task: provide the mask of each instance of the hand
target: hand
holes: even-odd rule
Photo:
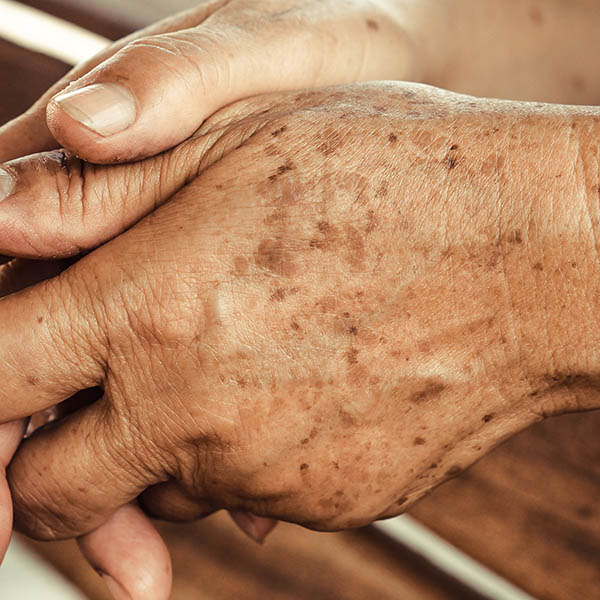
[[[100,163],[112,163],[153,155],[170,148],[192,135],[209,115],[231,102],[260,93],[376,79],[409,79],[418,75],[416,40],[410,39],[412,25],[422,10],[417,6],[399,6],[397,0],[354,1],[340,0],[205,0],[196,8],[169,18],[116,43],[99,55],[75,69],[59,82],[25,114],[0,130],[0,140],[11,153],[0,157],[4,161],[62,145],[84,159]]]
[[[171,565],[168,551],[152,524],[136,506],[128,505],[118,510],[96,529],[78,539],[82,552],[89,562],[101,575],[116,599],[126,598],[134,600],[139,598],[158,600],[169,597],[171,586]],[[12,502],[8,485],[5,476],[5,470],[23,437],[24,423],[17,421],[0,426],[0,466],[2,470],[0,481],[0,562],[6,552],[12,528]],[[58,262],[34,262],[17,260],[0,268],[0,293],[2,297],[56,275],[66,267]]]
[[[47,539],[88,532],[118,507],[139,496],[148,513],[168,519],[191,519],[223,507],[288,520],[319,529],[347,528],[399,513],[428,490],[460,471],[508,436],[547,414],[593,407],[598,341],[590,299],[598,298],[594,230],[598,209],[588,190],[598,184],[595,147],[599,119],[593,110],[484,101],[408,84],[373,84],[274,96],[239,102],[207,122],[198,136],[159,158],[110,170],[48,156],[32,157],[7,166],[16,179],[15,192],[2,206],[13,211],[13,228],[20,233],[18,207],[32,206],[48,216],[60,205],[64,235],[72,235],[82,215],[132,211],[124,200],[134,196],[144,212],[190,180],[170,201],[128,232],[90,254],[61,275],[1,301],[0,316],[4,338],[0,356],[4,374],[0,420],[11,420],[45,408],[82,389],[102,384],[105,398],[24,442],[8,470],[18,522],[29,534]],[[75,246],[98,244],[82,233]]]

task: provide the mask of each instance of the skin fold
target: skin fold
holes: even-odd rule
[[[48,406],[82,388],[102,384],[105,398],[23,442],[8,470],[18,525],[31,535],[47,539],[82,534],[102,522],[111,511],[142,494],[144,509],[160,518],[185,519],[225,507],[327,530],[356,526],[399,513],[427,491],[462,470],[502,440],[548,414],[594,408],[598,339],[593,324],[596,259],[597,110],[481,100],[413,84],[381,83],[269,96],[232,105],[207,122],[198,136],[162,159],[202,165],[198,176],[159,209],[52,280],[5,299],[0,306],[5,341],[2,357],[6,373],[0,420],[12,420]],[[93,179],[82,185],[92,198],[102,196]],[[141,162],[128,168],[141,177],[148,171]],[[46,156],[28,158],[34,171]]]
[[[184,142],[215,109],[256,93],[370,79],[412,79],[474,94],[571,103],[596,103],[598,95],[598,80],[588,74],[594,73],[599,12],[595,1],[585,0],[567,3],[555,0],[537,4],[518,0],[504,2],[461,0],[455,2],[394,0],[373,2],[329,1],[325,2],[245,1],[205,1],[195,9],[168,19],[119,42],[97,57],[75,69],[48,92],[27,113],[0,129],[0,160],[4,161],[63,145],[82,158],[108,163],[149,156],[183,142],[169,155],[152,159],[138,166],[102,167],[79,163],[71,154],[62,152],[43,155],[11,164],[8,169],[17,176],[17,188],[12,197],[2,203],[0,214],[0,238],[6,253],[37,258],[75,255],[115,236],[171,197],[213,164],[215,173],[225,151],[238,152],[237,143],[244,141],[240,154],[252,141],[244,140],[255,132],[260,137],[264,123],[252,122],[252,106],[242,105],[202,128],[192,141]],[[418,252],[410,244],[399,253],[413,266],[403,268],[403,276],[411,279],[406,271],[430,268],[432,259],[428,231],[436,240],[443,228],[430,231],[424,224],[436,222],[431,216],[436,193],[438,204],[470,194],[479,199],[463,211],[459,201],[453,223],[461,232],[467,220],[485,210],[493,228],[507,210],[506,204],[516,203],[515,211],[524,213],[526,206],[538,206],[538,221],[542,224],[549,214],[558,215],[561,226],[569,233],[567,247],[572,250],[571,271],[551,253],[552,272],[541,259],[534,262],[535,286],[543,291],[536,296],[545,308],[548,343],[539,342],[540,332],[535,330],[539,308],[530,312],[521,303],[531,288],[531,275],[520,262],[545,257],[548,248],[558,243],[544,228],[541,232],[521,215],[520,226],[506,235],[522,241],[507,247],[522,252],[504,252],[505,241],[498,232],[497,247],[489,261],[512,273],[521,272],[524,283],[515,274],[505,292],[507,298],[519,296],[513,308],[534,332],[526,336],[518,360],[528,359],[539,350],[550,346],[552,357],[556,354],[555,345],[577,348],[568,361],[538,359],[540,366],[534,378],[539,385],[527,393],[538,399],[538,405],[529,399],[522,404],[536,404],[533,408],[522,408],[529,418],[537,419],[545,414],[593,407],[594,354],[585,344],[580,348],[576,342],[586,340],[594,317],[591,299],[585,312],[575,314],[582,329],[565,327],[564,313],[572,314],[563,299],[567,296],[580,308],[587,305],[580,285],[593,275],[594,266],[590,256],[597,223],[593,199],[595,172],[594,154],[595,112],[591,110],[490,104],[478,102],[469,109],[473,120],[469,125],[463,111],[457,123],[471,131],[478,116],[481,128],[490,127],[493,149],[481,171],[500,174],[476,177],[476,168],[470,166],[470,176],[456,179],[457,167],[463,163],[464,146],[454,141],[458,148],[450,150],[443,147],[455,125],[452,115],[444,117],[435,110],[400,118],[412,123],[417,120],[423,133],[420,162],[412,157],[421,170],[421,181],[411,180],[413,188],[403,196],[407,213],[415,212],[408,229],[397,226],[386,234],[392,240],[397,235],[406,239],[423,238],[423,257],[417,261],[413,255]],[[165,549],[157,535],[145,537],[151,525],[138,510],[126,507],[113,516],[82,546],[95,565],[107,572],[112,572],[125,590],[125,597],[167,598],[171,578]],[[458,311],[454,330],[449,324],[446,338],[427,333],[428,318],[423,312],[417,326],[411,326],[410,336],[433,336],[435,350],[408,357],[410,361],[423,363],[400,384],[377,383],[367,397],[398,397],[397,388],[409,388],[408,383],[444,387],[436,392],[440,401],[450,398],[454,403],[463,391],[469,398],[476,394],[473,387],[459,392],[455,365],[438,381],[428,373],[446,354],[455,355],[450,343],[455,335],[457,345],[466,337],[471,338],[474,356],[479,356],[480,379],[484,383],[486,370],[501,362],[489,348],[495,348],[493,334],[469,329],[463,313]],[[136,122],[123,134],[102,138],[64,114],[51,99],[72,82],[70,91],[91,83],[116,82],[126,84],[135,94],[138,112]],[[379,211],[380,219],[394,221],[397,193],[389,190],[391,181],[406,177],[397,167],[391,147],[383,154],[383,146],[370,149],[379,156],[391,155],[373,171],[380,182],[388,181],[385,201],[380,198],[385,188],[373,189],[368,164],[353,169],[350,165],[330,165],[333,158],[321,151],[331,177],[320,179],[314,174],[322,172],[314,165],[306,165],[322,195],[331,195],[341,189],[343,194],[352,194],[351,190],[365,185],[363,195],[376,197],[373,215]],[[148,489],[142,498],[142,504],[148,511],[174,518],[191,518],[212,511],[217,505],[240,506],[243,502],[224,499],[224,493],[199,500],[198,486],[182,481],[179,473],[161,467],[157,469],[166,482]],[[459,453],[441,461],[433,460],[427,469],[399,494],[405,506],[427,489],[475,459],[469,454],[464,461]],[[348,224],[350,217],[342,224],[334,223],[334,229],[310,240],[313,250],[333,256],[335,247],[338,261],[343,262],[341,247],[367,235],[367,231]],[[48,262],[48,271],[38,263],[17,262],[3,272],[4,281],[10,276],[14,290],[49,276],[57,268]],[[527,425],[527,418],[514,416],[498,425],[500,411],[492,412],[483,415],[486,430],[493,426],[499,430],[484,443],[473,443],[473,454],[482,453],[504,436]],[[446,257],[456,270],[483,269],[479,248],[483,243],[479,236],[473,241],[468,235],[455,243],[464,250]],[[446,286],[453,285],[455,274],[436,273],[432,266],[430,288],[421,287],[420,300],[390,296],[390,302],[434,303],[432,290],[438,290],[441,299]],[[294,309],[293,298],[302,306],[309,305],[310,290],[288,292],[301,286],[289,283],[272,291],[277,300],[274,305],[286,311]],[[348,328],[357,338],[347,351],[347,361],[357,373],[370,352],[360,338],[358,324],[350,323]],[[7,464],[18,443],[21,424],[2,425],[0,444],[3,464]],[[233,513],[236,521],[248,531],[249,526],[259,539],[273,526],[273,521],[260,519],[236,509]],[[491,399],[503,399],[503,405],[513,405],[505,398],[508,393],[491,377],[486,388],[481,390],[481,406],[494,404]],[[443,186],[436,177],[424,171],[423,163],[437,164],[441,151],[452,175]],[[350,131],[332,128],[330,141],[321,121],[314,135],[322,134],[324,148],[338,144],[338,137],[346,141],[338,148],[347,148]],[[360,319],[379,303],[373,298],[369,304],[354,300],[341,313],[343,322],[358,312]],[[420,457],[434,457],[436,453],[427,435],[415,435],[411,452],[420,451]],[[292,157],[293,170],[285,160],[277,166],[276,193],[285,196],[281,181],[299,170]],[[341,512],[351,525],[355,521],[347,499],[342,502],[334,500],[328,504],[330,511]],[[373,131],[361,123],[357,125],[354,113],[347,127],[355,130],[356,146],[361,147],[360,133],[368,139]],[[306,460],[306,469],[302,481],[318,480],[319,464]],[[439,435],[442,418],[434,408],[426,423],[432,422],[430,436]],[[117,532],[127,527],[145,542],[136,549],[130,543],[136,535],[124,539]],[[486,147],[474,133],[464,134],[470,153],[481,143],[482,153]],[[322,309],[324,316],[334,312],[349,299],[337,298]],[[316,520],[308,519],[307,524],[319,528],[337,527],[323,516]],[[333,384],[323,384],[327,392],[318,392],[331,399],[340,374],[334,369]],[[11,514],[7,498],[3,503],[2,520],[7,534]],[[409,155],[402,134],[394,131],[397,146],[402,146],[401,160]],[[393,119],[392,108],[380,113],[376,128]],[[369,245],[375,237],[370,230],[365,240],[363,269],[368,262]],[[334,166],[354,173],[355,182],[330,171]],[[308,127],[302,135],[297,123],[292,130],[302,144],[308,144]],[[174,99],[156,112],[154,99],[166,95]],[[478,439],[474,422],[458,435]],[[497,322],[489,331],[503,331],[502,336],[510,344],[511,336],[505,333],[506,325]],[[358,504],[373,491],[354,490],[354,504]],[[33,408],[28,397],[20,402],[23,407],[18,414],[31,414]],[[43,525],[44,516],[32,529],[46,530],[48,536],[62,535]],[[493,284],[491,275],[480,274],[475,285]],[[505,351],[515,361],[511,368],[515,378],[521,368],[512,352]],[[283,118],[281,109],[273,105],[269,119]],[[243,259],[257,268],[253,254],[247,248]],[[158,573],[154,581],[146,576],[136,576],[135,570]],[[501,115],[505,118],[497,133],[490,124]],[[530,375],[523,366],[522,387],[528,389]],[[500,134],[511,120],[518,133]],[[393,504],[381,515],[394,514],[403,506]],[[293,185],[306,196],[306,183],[293,181]],[[471,290],[473,281],[459,277],[456,281]],[[492,215],[490,198],[498,198],[497,214]],[[411,205],[407,198],[422,198],[425,204]],[[535,159],[541,161],[556,160],[543,170]],[[539,201],[540,190],[547,190],[546,205]],[[385,105],[400,110],[393,96]],[[100,522],[96,516],[83,518],[78,522]],[[248,178],[245,194],[251,194],[253,182]],[[264,143],[264,153],[273,152],[272,144]],[[124,554],[138,558],[129,562],[120,559]],[[290,144],[299,141],[285,130]],[[288,219],[309,218],[299,212]],[[152,85],[148,86],[147,72],[153,72]],[[487,231],[477,234],[491,240],[492,234]],[[305,394],[317,394],[311,383]],[[466,356],[463,361],[468,369],[474,369]],[[440,298],[438,308],[443,312],[447,308]],[[366,382],[381,376],[365,374]],[[259,378],[258,387],[267,387],[264,378]],[[274,511],[270,505],[260,513],[269,514]],[[280,153],[271,157],[283,160],[289,158]],[[404,468],[402,461],[396,457],[396,468]],[[576,125],[568,136],[565,125]],[[383,371],[394,369],[382,361]],[[339,388],[337,396],[348,393],[345,388]],[[411,445],[404,438],[393,443]],[[233,120],[231,128],[224,127],[228,118]],[[304,265],[304,258],[299,257],[294,264]],[[449,209],[437,208],[440,216]],[[245,373],[250,366],[236,367]],[[377,329],[377,325],[367,324],[369,330]],[[516,384],[511,380],[507,385],[511,390]],[[349,432],[350,439],[355,440],[358,435]],[[425,103],[412,111],[424,110]],[[353,226],[357,234],[347,234]],[[286,115],[294,122],[297,115]],[[307,438],[312,446],[311,429]],[[469,444],[463,439],[456,446]],[[273,63],[272,56],[277,56],[281,59]],[[277,255],[279,246],[270,249]],[[346,324],[338,325],[336,329],[343,330]],[[269,503],[258,500],[260,507]],[[591,298],[592,285],[586,293]],[[381,316],[380,329],[386,320]],[[526,159],[531,147],[535,151]],[[484,311],[476,307],[473,314]],[[420,314],[413,308],[409,314]],[[313,340],[321,335],[313,332]],[[141,73],[138,64],[145,64]],[[297,513],[292,520],[301,520]],[[51,489],[56,493],[60,484]],[[373,489],[384,488],[378,483]],[[245,36],[240,44],[240,32]],[[288,400],[291,409],[295,401]],[[383,431],[373,439],[384,436]],[[412,466],[415,473],[421,468]],[[329,297],[337,297],[337,290]]]

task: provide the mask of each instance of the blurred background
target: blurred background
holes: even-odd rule
[[[350,599],[467,600],[472,598],[564,600],[600,598],[600,413],[552,418],[515,437],[454,480],[444,484],[410,510],[410,516],[358,531],[322,535],[282,523],[262,548],[245,539],[221,513],[190,526],[160,525],[174,560],[175,600],[208,599]],[[105,44],[166,15],[197,4],[189,0],[34,0],[27,2],[0,1],[0,125],[22,112],[73,64]],[[38,543],[16,536],[0,574],[0,598],[108,599],[100,579],[80,557],[73,542]],[[45,14],[61,20],[48,20]]]

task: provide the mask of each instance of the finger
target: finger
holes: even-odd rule
[[[0,394],[0,423],[31,415],[68,398],[80,390],[97,386],[103,382],[106,359],[106,347],[102,309],[95,291],[90,288],[90,283],[81,276],[82,271],[72,271],[77,265],[58,276],[1,299],[0,304],[0,328],[2,332],[2,344],[0,348],[0,366],[2,370],[3,384]]]
[[[0,425],[0,563],[1,563],[8,547],[12,531],[12,516],[13,516],[11,495],[5,474],[5,470],[23,437],[25,421],[16,421]]]
[[[177,481],[173,480],[149,487],[139,498],[140,505],[147,514],[154,518],[171,521],[193,521],[207,516],[218,509],[211,502],[191,497]],[[257,516],[242,510],[231,510],[230,514],[235,524],[249,537],[254,541],[261,543],[277,524],[276,520]]]
[[[167,200],[228,149],[223,146],[223,132],[215,131],[206,135],[192,139],[173,150],[142,162],[115,166],[100,166],[84,162],[61,150],[33,155],[7,163],[0,168],[0,253],[15,256],[33,258],[52,258],[72,256],[93,248],[119,234]],[[230,141],[238,145],[251,135],[254,130],[249,129]],[[221,138],[221,151],[210,154],[209,150]]]
[[[170,480],[150,487],[142,493],[139,499],[139,504],[143,511],[152,518],[170,521],[193,521],[208,516],[218,508],[208,501],[191,497],[176,480]]]
[[[165,600],[169,598],[172,584],[172,568],[169,553],[159,533],[149,520],[135,504],[129,504],[120,508],[96,529],[78,539],[79,546],[86,559],[102,576],[114,598],[120,598],[132,600]]]
[[[243,10],[240,2],[216,2],[199,25],[174,32],[143,37],[129,44],[49,102],[47,115],[50,130],[59,142],[79,156],[95,163],[111,163],[151,156],[172,147],[191,136],[206,118],[220,108],[237,100],[264,93],[370,80],[406,78],[408,60],[402,39],[392,18],[375,3],[349,3],[342,12],[338,1],[308,2],[304,0],[288,0],[282,12],[280,3],[261,3]]]
[[[129,43],[141,37],[162,33],[166,33],[195,25],[214,9],[213,5],[222,3],[208,2],[205,6],[170,17],[137,32],[109,46],[101,52],[73,69],[46,92],[28,111],[11,121],[0,127],[0,162],[5,162],[27,155],[57,148],[58,144],[48,128],[46,115],[47,105],[51,98],[65,89],[71,82],[75,81],[112,56]]]
[[[120,507],[132,501],[145,489],[156,481],[159,476],[142,462],[142,440],[137,439],[136,432],[127,429],[111,409],[106,397],[85,409],[74,413],[56,425],[46,428],[23,442],[8,469],[8,480],[12,491],[15,510],[15,525],[30,536],[40,539],[57,539],[74,537],[87,533],[100,526]],[[136,456],[130,448],[136,448]]]
[[[264,517],[260,517],[246,511],[231,510],[230,515],[235,524],[250,538],[258,543],[262,544],[266,538],[278,524],[277,520]]]

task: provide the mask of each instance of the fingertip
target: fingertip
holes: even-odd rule
[[[130,504],[120,508],[101,526],[78,540],[81,551],[93,568],[100,572],[113,597],[119,600],[168,600],[172,585],[172,570],[169,552],[157,530],[137,506]]]

